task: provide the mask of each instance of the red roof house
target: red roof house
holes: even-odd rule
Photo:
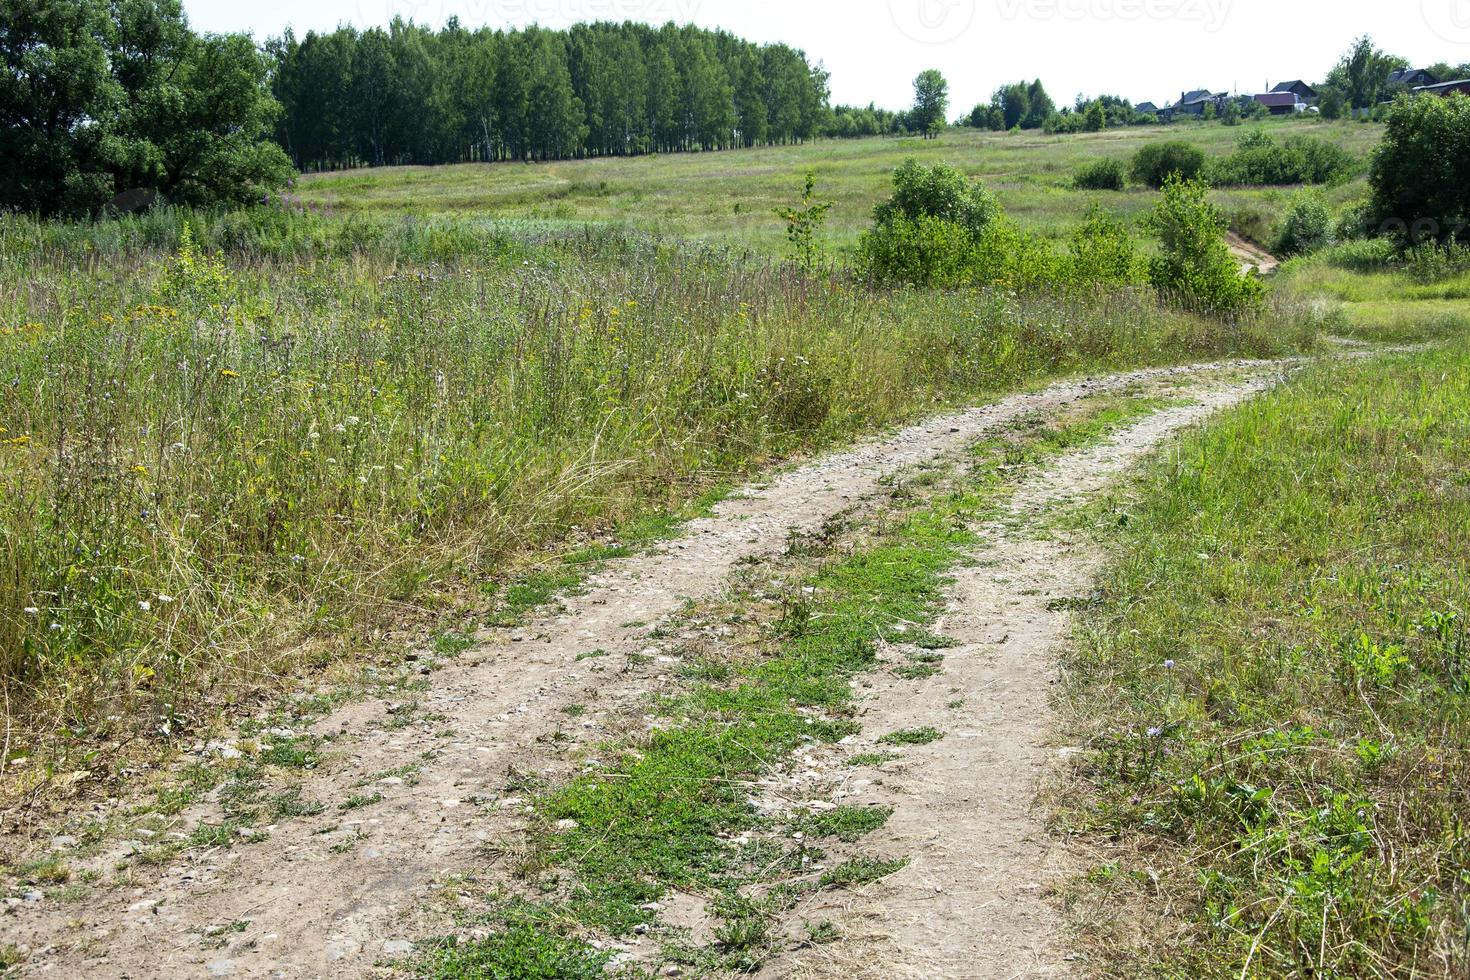
[[[1274,115],[1287,115],[1306,110],[1306,106],[1295,92],[1275,92],[1254,95],[1255,101],[1264,106]]]

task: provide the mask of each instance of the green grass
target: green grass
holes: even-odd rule
[[[1470,272],[1451,275],[1439,282],[1418,282],[1385,242],[1352,241],[1283,264],[1280,275],[1280,290],[1314,301],[1339,303],[1344,312],[1343,334],[1372,342],[1406,344],[1460,337],[1470,330]]]
[[[1087,608],[1066,678],[1070,722],[1087,747],[1060,816],[1070,831],[1108,844],[1115,869],[1078,885],[1081,906],[1108,911],[1091,917],[1093,937],[1114,976],[1454,976],[1470,969],[1464,938],[1469,927],[1470,833],[1465,820],[1464,787],[1470,783],[1470,550],[1466,546],[1470,515],[1470,359],[1461,340],[1440,349],[1322,365],[1195,433],[1142,479],[1143,499],[1126,510],[1099,604]]]
[[[502,919],[492,946],[512,936],[561,948],[554,922],[576,921],[582,928],[619,936],[656,917],[647,907],[675,889],[719,896],[715,948],[679,955],[738,971],[757,968],[769,942],[770,918],[813,885],[837,887],[867,883],[904,865],[898,862],[853,861],[816,882],[800,882],[805,841],[790,851],[748,799],[755,781],[804,743],[836,741],[856,730],[847,678],[877,665],[874,638],[901,624],[926,622],[933,618],[946,570],[969,537],[947,520],[899,517],[891,533],[845,557],[807,551],[798,560],[816,567],[803,581],[814,589],[808,607],[787,606],[783,616],[762,632],[763,657],[734,664],[715,681],[692,681],[658,705],[659,713],[687,720],[595,751],[600,764],[582,776],[535,792],[534,807],[546,827],[520,865],[530,884],[550,892],[535,931],[520,934],[515,918]],[[886,808],[847,807],[798,819],[793,825],[813,837],[854,841],[880,827],[890,814]],[[757,903],[744,897],[748,883],[793,881]],[[757,836],[742,848],[729,841],[741,832]]]
[[[823,887],[856,887],[872,883],[903,869],[909,862],[905,859],[879,859],[864,857],[858,857],[850,860],[822,874],[818,883]]]
[[[548,934],[523,924],[484,940],[465,942],[450,940],[437,944],[413,964],[418,975],[433,980],[603,980],[610,953],[596,951],[577,941]]]
[[[921,727],[896,731],[883,736],[878,739],[880,744],[899,746],[924,745],[930,744],[944,738],[944,733],[931,727]]]
[[[339,805],[338,809],[344,812],[372,805],[382,801],[383,797],[381,793],[376,792],[369,794],[357,793],[350,795]]]
[[[742,246],[773,254],[785,248],[782,227],[771,219],[775,209],[795,201],[804,172],[814,170],[820,197],[835,201],[824,237],[839,250],[848,250],[869,222],[873,206],[888,195],[890,171],[909,156],[927,163],[947,161],[986,182],[1023,227],[1057,239],[1066,238],[1095,202],[1135,219],[1151,208],[1156,195],[1142,188],[1121,192],[1078,192],[1071,185],[1078,168],[1105,155],[1126,159],[1147,142],[1182,138],[1198,144],[1212,158],[1226,156],[1248,127],[1184,124],[1172,127],[1146,127],[1069,136],[1047,136],[1038,132],[1003,134],[951,128],[937,140],[882,138],[831,141],[721,153],[572,161],[531,165],[472,165],[391,168],[305,176],[297,190],[302,200],[348,214],[402,213],[491,215],[566,227],[591,222]],[[1215,198],[1243,229],[1273,226],[1291,192],[1285,189],[1242,188],[1219,191]],[[1382,133],[1381,125],[1273,120],[1256,124],[1276,134],[1308,133],[1334,140],[1363,161]],[[1335,206],[1363,195],[1363,182],[1357,179],[1327,190]]]
[[[801,824],[803,831],[809,835],[819,837],[833,837],[847,843],[853,843],[884,825],[892,814],[893,807],[875,807],[841,806],[834,809],[816,813]]]
[[[529,573],[512,582],[505,591],[491,620],[491,625],[514,626],[520,623],[528,613],[549,603],[554,599],[580,586],[584,578],[583,570],[578,566],[586,563],[570,563],[571,567],[540,570]]]
[[[593,230],[549,236],[463,218],[336,218],[263,211],[194,216],[171,211],[87,226],[0,220],[0,374],[15,380],[0,395],[0,522],[7,530],[6,573],[0,586],[0,660],[21,742],[31,721],[66,716],[75,737],[47,740],[46,752],[72,752],[123,733],[180,734],[200,701],[227,707],[255,689],[328,664],[370,641],[375,627],[446,606],[583,530],[616,531],[618,550],[579,554],[509,583],[488,618],[509,624],[576,583],[591,563],[667,536],[739,474],[890,424],[1062,374],[1237,354],[1270,355],[1309,345],[1321,321],[1291,316],[1229,327],[1164,309],[1145,294],[1066,296],[866,291],[839,277],[806,278],[757,258]],[[214,255],[181,242],[186,217],[198,240],[226,250]]]
[[[915,521],[889,541],[860,552],[816,573],[809,581],[820,598],[809,608],[790,608],[775,630],[777,645],[766,660],[719,683],[698,683],[663,710],[691,718],[687,724],[655,731],[591,775],[579,778],[541,798],[536,808],[552,821],[575,820],[575,829],[554,834],[547,846],[546,861],[571,873],[578,885],[567,899],[581,921],[617,933],[649,918],[641,906],[660,899],[669,888],[733,888],[749,870],[725,841],[730,832],[759,828],[762,819],[748,806],[748,784],[806,740],[835,741],[852,732],[847,678],[876,664],[872,638],[897,623],[928,621],[960,535]],[[864,817],[844,813],[834,830],[851,831]]]

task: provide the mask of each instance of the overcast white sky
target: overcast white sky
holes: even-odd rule
[[[1470,62],[1470,0],[320,0],[184,0],[193,27],[207,31],[247,31],[262,39],[291,26],[300,34],[348,23],[360,27],[386,24],[396,14],[435,26],[455,15],[468,26],[518,27],[533,23],[555,28],[586,20],[677,21],[722,28],[754,41],[783,41],[800,48],[831,70],[833,101],[901,108],[910,102],[912,77],[925,68],[938,68],[950,79],[953,116],[984,100],[1000,83],[1039,76],[1060,104],[1083,91],[1165,103],[1192,87],[1249,92],[1288,78],[1320,79],[1357,35],[1368,32],[1383,47],[1420,65]]]

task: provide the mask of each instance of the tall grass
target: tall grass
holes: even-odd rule
[[[1269,355],[1309,342],[1314,326],[1303,318],[1227,327],[1163,309],[1145,293],[1052,299],[997,293],[875,293],[716,249],[590,231],[563,235],[472,220],[338,219],[282,212],[213,217],[169,213],[87,227],[0,220],[0,492],[0,671],[11,710],[30,737],[61,728],[88,736],[133,729],[169,735],[192,727],[200,707],[331,652],[367,626],[444,587],[491,576],[511,554],[692,494],[692,484],[963,400],[1060,373],[1228,354]]]
[[[1095,931],[1113,976],[1466,977],[1470,840],[1464,796],[1470,784],[1470,481],[1470,356],[1457,347],[1322,367],[1218,420],[1149,473],[1144,501],[1131,508],[1097,607],[1090,612],[1068,676],[1073,719],[1089,746],[1066,817],[1084,837],[1106,842],[1111,860],[1088,876],[1102,913]]]

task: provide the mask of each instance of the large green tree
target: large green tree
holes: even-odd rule
[[[1371,37],[1365,35],[1354,42],[1330,73],[1323,87],[1334,92],[1334,103],[1339,99],[1350,109],[1367,109],[1391,96],[1389,80],[1392,73],[1408,66],[1405,59],[1387,54],[1376,46]]]
[[[1386,132],[1373,157],[1370,172],[1374,215],[1382,232],[1410,245],[1433,241],[1470,241],[1470,96],[1456,94],[1446,98],[1424,97],[1397,101],[1389,116]]]
[[[1027,88],[1027,111],[1020,124],[1023,129],[1042,129],[1049,118],[1056,113],[1055,103],[1046,91],[1041,81],[1037,78]]]
[[[914,81],[914,101],[911,114],[913,128],[923,133],[927,137],[937,136],[944,123],[949,103],[948,84],[942,73],[934,68],[921,73]]]
[[[978,106],[971,116],[972,125],[983,121],[994,129],[1038,129],[1044,127],[1057,110],[1055,104],[1039,79],[1029,83],[1019,82],[1003,86],[994,93],[989,111],[982,111]]]
[[[7,163],[0,181],[0,206],[48,214],[89,212],[129,189],[157,191],[174,200],[203,204],[249,201],[281,185],[292,174],[286,155],[268,138],[277,106],[266,88],[269,63],[249,38],[239,35],[194,35],[175,0],[0,0],[0,151]]]
[[[0,0],[0,156],[5,162],[0,171],[0,207],[51,212],[91,208],[107,199],[113,185],[109,164],[122,150],[106,120],[115,118],[123,102],[123,90],[109,69],[109,48],[116,34],[105,6],[99,2],[64,2],[57,0]]]

